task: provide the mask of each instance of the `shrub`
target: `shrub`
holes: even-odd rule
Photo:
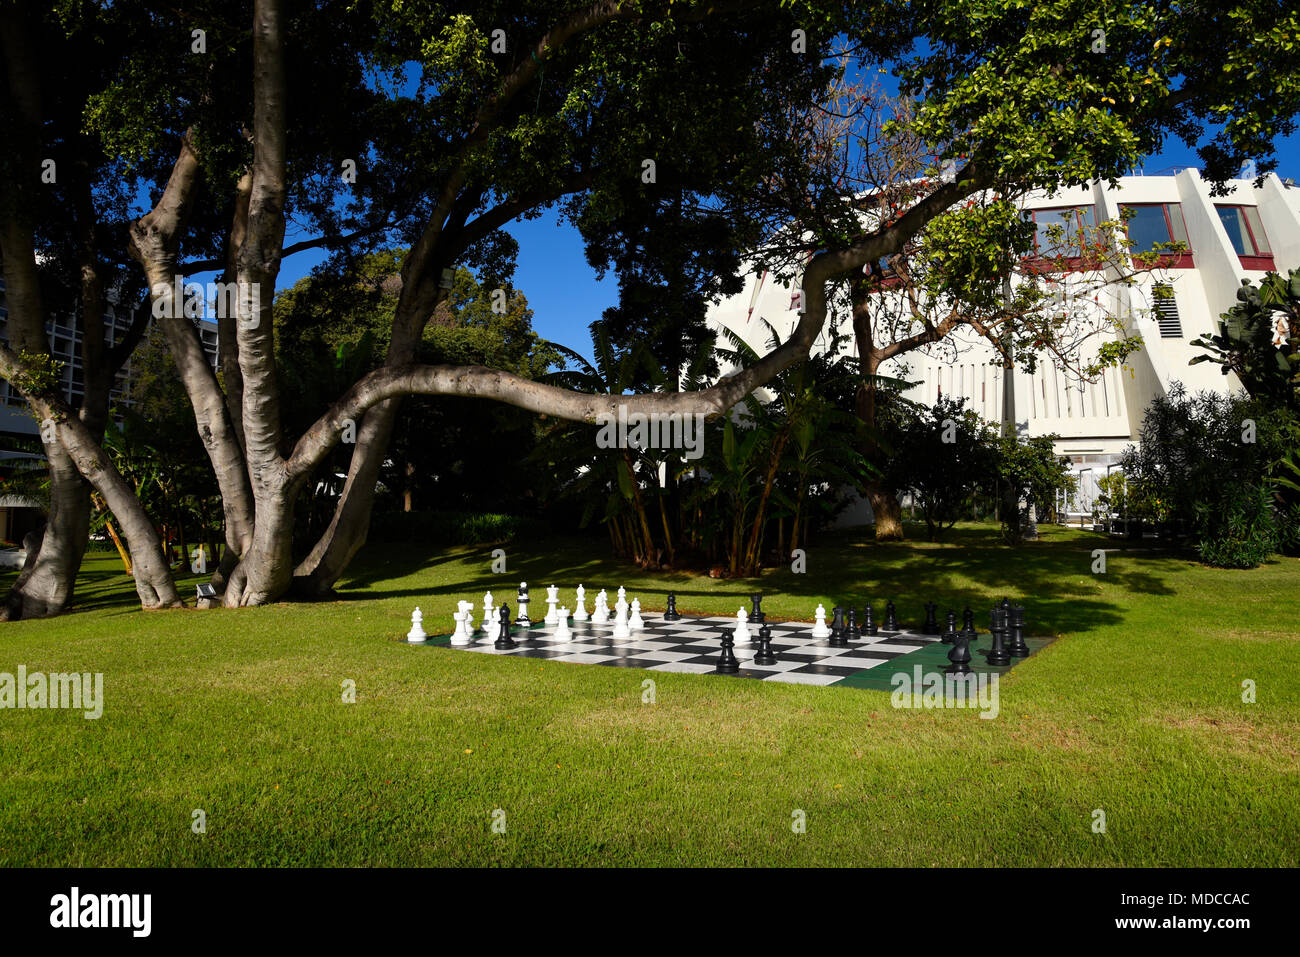
[[[1227,568],[1255,568],[1279,548],[1279,525],[1273,511],[1271,487],[1262,483],[1256,485],[1234,486],[1227,488],[1218,500],[1196,502],[1194,515],[1196,551],[1206,564]]]
[[[468,545],[508,541],[517,537],[530,536],[540,537],[550,533],[546,523],[534,517],[482,512],[445,510],[425,510],[421,511],[378,513],[373,518],[368,540],[376,542],[418,542],[439,545]]]

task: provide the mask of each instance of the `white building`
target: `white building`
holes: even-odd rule
[[[1214,197],[1195,169],[1185,169],[1173,175],[1124,177],[1113,190],[1106,183],[1030,196],[1022,205],[1039,225],[1040,243],[1047,226],[1077,215],[1085,226],[1120,219],[1122,207],[1134,208],[1127,228],[1136,253],[1149,249],[1154,242],[1186,242],[1188,253],[1165,257],[1159,270],[1141,275],[1133,287],[1115,283],[1102,287],[1098,309],[1120,319],[1128,335],[1141,335],[1144,346],[1128,357],[1122,369],[1110,369],[1092,383],[1062,374],[1049,360],[1040,362],[1035,374],[1014,373],[1014,416],[1021,435],[1058,434],[1057,453],[1069,457],[1080,478],[1080,493],[1067,511],[1089,513],[1097,479],[1116,465],[1125,446],[1136,442],[1147,403],[1181,380],[1190,391],[1240,388],[1238,381],[1212,363],[1188,364],[1200,351],[1189,344],[1199,335],[1217,333],[1219,316],[1233,306],[1242,280],[1258,281],[1269,271],[1300,267],[1300,188],[1272,173],[1256,188],[1251,180],[1235,180],[1230,196]],[[987,341],[962,325],[945,346],[914,351],[882,366],[880,373],[919,382],[906,396],[929,406],[943,396],[965,396],[967,406],[995,425],[1003,419],[1003,370],[993,362],[996,353]],[[792,288],[753,274],[744,293],[715,305],[708,321],[739,333],[761,354],[769,350],[760,316],[786,336],[798,319]],[[1159,282],[1170,286],[1172,299],[1154,296],[1152,287]],[[850,521],[869,521],[869,510],[853,509]],[[1105,333],[1090,342],[1094,347],[1114,333]],[[825,332],[817,345],[827,348]]]

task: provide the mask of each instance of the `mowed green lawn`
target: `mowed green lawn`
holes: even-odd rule
[[[1213,570],[1157,551],[1111,551],[1105,575],[1091,574],[1092,549],[1113,544],[1089,533],[1055,528],[1018,552],[1001,547],[989,526],[967,526],[942,545],[913,542],[881,546],[844,533],[809,548],[807,574],[764,574],[765,609],[772,617],[809,619],[817,602],[894,598],[907,619],[928,599],[984,611],[998,595],[1025,600],[1033,631],[1061,637],[1001,680],[1000,716],[982,720],[976,710],[895,710],[888,693],[501,658],[403,642],[415,604],[431,633],[449,631],[455,602],[490,590],[513,605],[515,584],[528,579],[536,600],[548,585],[627,588],[656,611],[671,586],[683,611],[732,615],[756,583],[642,573],[608,558],[604,543],[549,541],[508,546],[509,573],[492,575],[489,547],[439,552],[374,545],[360,557],[337,602],[252,609],[142,613],[115,556],[87,560],[76,612],[59,619],[0,625],[0,670],[103,672],[106,710],[98,721],[68,711],[0,710],[0,865],[1157,865],[1296,866],[1300,845],[1300,648],[1296,633],[1300,561],[1282,558],[1249,572]],[[646,677],[657,683],[655,704],[641,700]],[[191,830],[194,809],[206,813],[206,834]],[[1246,678],[1256,683],[1257,703],[1241,701]],[[1105,811],[1105,834],[1093,831],[1095,809]],[[356,702],[342,701],[347,681],[355,682]],[[791,829],[802,811],[806,832]]]

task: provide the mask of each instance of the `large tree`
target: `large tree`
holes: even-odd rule
[[[131,245],[155,298],[223,496],[230,557],[224,600],[231,605],[262,603],[287,593],[295,578],[310,592],[330,587],[361,542],[399,400],[412,394],[486,397],[549,415],[586,422],[614,410],[720,413],[807,354],[826,318],[828,282],[902,250],[921,230],[968,197],[1004,183],[1030,188],[1117,175],[1171,131],[1198,140],[1197,117],[1232,115],[1203,147],[1210,179],[1223,178],[1247,156],[1267,171],[1273,136],[1289,131],[1299,89],[1293,23],[1279,29],[1273,4],[1250,0],[1223,12],[1192,5],[1058,0],[1032,7],[1008,0],[865,4],[535,3],[452,5],[255,2],[250,12],[200,5],[183,14],[123,1],[108,8],[70,3],[87,22],[131,27],[117,78],[91,99],[90,128],[109,149],[138,154],[138,170],[155,169],[169,150],[174,161],[153,187],[154,207],[133,227]],[[803,313],[789,340],[706,390],[609,396],[570,391],[486,366],[420,363],[415,348],[445,292],[442,277],[454,264],[487,260],[501,253],[501,226],[569,196],[587,229],[662,212],[664,202],[715,203],[733,220],[809,243],[800,232],[817,219],[815,250],[800,273]],[[868,224],[830,183],[781,205],[766,200],[779,166],[796,162],[794,139],[774,135],[770,119],[828,90],[827,56],[839,35],[851,37],[859,63],[896,62],[919,101],[910,126],[952,169]],[[385,365],[362,376],[296,438],[285,430],[271,309],[283,257],[310,243],[359,252],[380,239],[406,247]],[[347,486],[330,527],[296,570],[292,563],[292,502],[344,433],[359,425]],[[171,300],[174,279],[203,265],[252,290],[220,319],[224,355],[221,381],[202,363],[192,325]],[[5,350],[0,374],[26,382],[24,357]],[[19,164],[18,176],[39,179],[38,148]],[[35,245],[18,243],[4,257],[35,261]],[[286,244],[288,217],[313,237]],[[1257,55],[1273,64],[1267,83],[1250,68]],[[63,59],[53,41],[41,59],[52,68]],[[62,430],[64,447],[93,438]],[[205,29],[205,54],[195,55],[196,29]],[[1232,42],[1206,42],[1217,30]]]

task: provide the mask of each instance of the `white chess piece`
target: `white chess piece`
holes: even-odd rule
[[[495,639],[499,630],[498,622],[496,617],[492,594],[489,591],[485,596],[483,603],[483,619],[481,627],[484,632],[484,637],[488,639]]]
[[[737,623],[734,634],[734,639],[736,643],[748,643],[751,639],[751,635],[748,628],[748,612],[742,607],[737,614]]]
[[[474,622],[474,606],[472,601],[467,600],[459,602],[460,609],[463,615],[462,635],[463,639],[463,644],[469,644],[473,641],[476,628]]]
[[[546,600],[548,607],[544,620],[545,624],[552,625],[557,624],[557,616],[556,607],[558,603],[558,590],[557,586],[552,585],[547,588],[547,595]]]
[[[408,641],[414,643],[424,641],[428,637],[422,626],[422,620],[423,616],[420,608],[416,607],[411,617],[411,628],[406,637]]]
[[[603,625],[608,623],[609,619],[609,609],[606,592],[603,588],[597,596],[595,604],[595,609],[591,620],[594,625]]]
[[[453,615],[456,625],[449,642],[454,646],[462,646],[470,644],[472,639],[472,626],[471,622],[472,610],[472,604],[464,601],[458,603],[458,611]]]
[[[816,619],[812,633],[812,637],[817,638],[825,638],[830,637],[831,632],[826,623],[826,611],[823,605],[819,603],[815,613]]]
[[[568,640],[573,636],[569,626],[569,609],[565,608],[561,608],[558,613],[557,620],[557,624],[554,634],[554,638],[558,640]]]
[[[612,635],[615,638],[629,638],[631,634],[628,624],[628,604],[621,596],[615,607],[616,613]]]
[[[639,599],[633,599],[631,606],[631,615],[628,622],[628,626],[630,630],[639,630],[644,629],[645,625],[640,613],[640,604]]]
[[[589,620],[589,614],[585,607],[585,590],[584,586],[580,584],[576,590],[576,608],[573,614],[573,618],[575,622],[581,622]]]
[[[617,592],[617,602],[626,602],[626,591],[624,586],[620,586]]]

